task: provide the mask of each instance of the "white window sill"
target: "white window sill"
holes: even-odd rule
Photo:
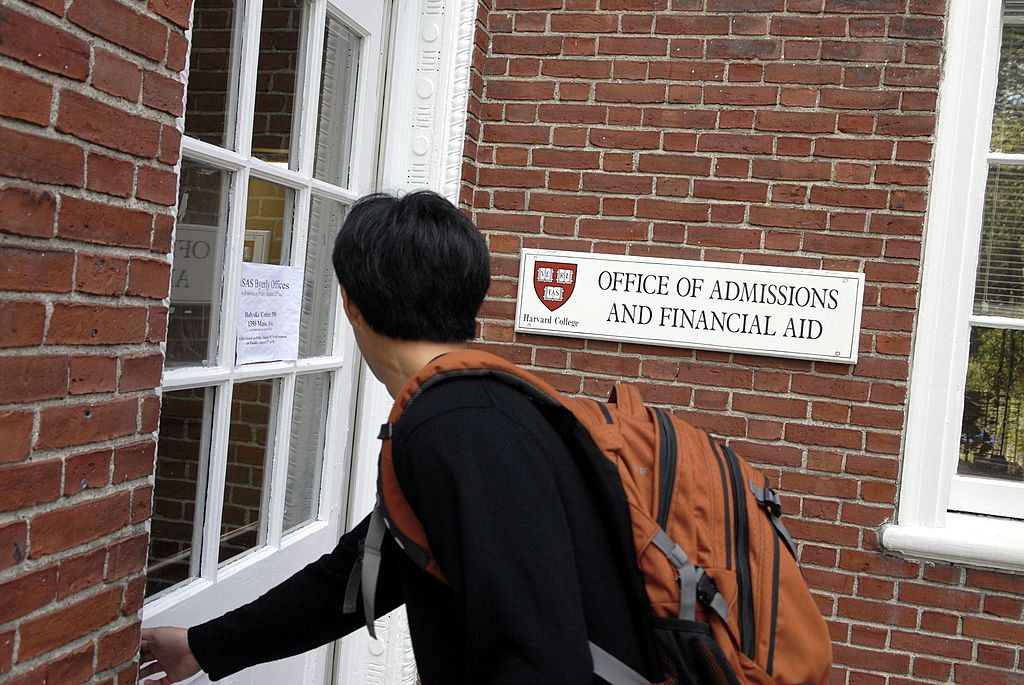
[[[908,525],[888,525],[881,530],[881,545],[887,551],[902,556],[949,563],[1019,572],[1024,571],[1024,521],[1003,519],[972,515],[948,513],[943,527],[936,528]]]

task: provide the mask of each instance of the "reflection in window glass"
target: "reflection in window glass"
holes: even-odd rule
[[[246,222],[242,260],[246,262],[281,265],[288,265],[290,254],[294,215],[295,190],[251,176],[248,186]]]
[[[970,355],[968,368],[958,474],[989,477],[1019,481],[1024,480],[1024,331],[976,327],[971,330]]]
[[[268,162],[295,169],[296,155],[292,153],[293,121],[298,100],[297,78],[300,62],[300,46],[303,21],[304,0],[264,0],[263,4],[252,140],[252,156]]]
[[[991,165],[988,176],[975,293],[974,314],[990,316],[1024,317],[1024,208],[1020,205],[1024,194],[1024,166]]]
[[[343,187],[348,185],[355,106],[355,94],[361,38],[338,20],[328,14],[325,32],[315,157],[314,162],[314,177]]]
[[[340,294],[332,262],[332,252],[334,240],[345,218],[347,207],[336,201],[315,196],[312,199],[303,285],[302,306],[299,336],[299,357],[303,358],[327,355],[331,353],[335,320]]]
[[[227,465],[221,526],[219,561],[222,563],[264,543],[266,518],[262,513],[267,504],[264,494],[265,475],[270,467],[272,456],[271,423],[280,381],[269,379],[234,384],[231,405]]]
[[[166,354],[166,367],[173,367],[216,364],[216,359],[224,251],[227,229],[230,173],[184,158],[181,167],[178,216],[175,227]]]
[[[234,150],[234,102],[236,90],[235,76],[238,72],[238,59],[235,0],[195,0],[186,99],[185,134],[208,143]]]
[[[1009,6],[1005,9],[998,78],[991,139],[991,149],[996,152],[1011,153],[1024,153],[1024,10],[1018,7]]]
[[[291,422],[291,438],[285,499],[283,532],[285,533],[317,517],[319,500],[330,381],[330,374],[325,372],[297,376]]]
[[[202,527],[205,484],[215,390],[211,388],[196,388],[164,393],[162,397],[158,449],[153,498],[153,509],[147,567],[146,596],[151,596],[198,574],[199,555],[193,551],[193,544],[199,542],[196,531]]]

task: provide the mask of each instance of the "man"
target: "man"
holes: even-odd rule
[[[637,590],[635,560],[624,556],[603,523],[602,507],[586,484],[572,456],[544,415],[523,395],[496,379],[460,378],[436,384],[405,412],[392,437],[398,482],[422,524],[448,584],[443,584],[413,564],[390,538],[385,541],[376,599],[378,616],[405,602],[422,685],[495,684],[580,685],[605,682],[594,676],[588,641],[593,641],[638,672],[659,674],[647,630],[647,599]],[[336,241],[333,257],[347,316],[368,366],[393,396],[420,369],[437,356],[463,348],[475,332],[475,317],[489,286],[489,257],[481,233],[455,206],[432,192],[417,192],[399,198],[375,194],[354,204]],[[255,664],[296,654],[337,639],[365,624],[361,610],[345,615],[341,608],[348,579],[369,523],[365,520],[340,539],[338,547],[252,603],[191,629],[161,628],[143,630],[142,678],[166,671],[165,677],[147,682],[169,685],[204,669],[215,680]]]

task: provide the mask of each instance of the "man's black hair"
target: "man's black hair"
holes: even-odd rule
[[[335,241],[332,258],[338,281],[375,332],[396,339],[441,342],[461,342],[474,337],[476,314],[488,290],[490,279],[490,261],[484,238],[474,224],[450,202],[433,191],[417,191],[398,198],[384,193],[363,197],[352,206]]]

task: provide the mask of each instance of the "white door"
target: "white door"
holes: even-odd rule
[[[144,616],[144,625],[193,625],[251,600],[334,546],[344,524],[359,361],[349,329],[343,324],[330,257],[332,242],[352,201],[375,189],[380,126],[387,2],[358,0],[195,0],[173,264]],[[239,357],[240,284],[245,263],[268,265],[282,275],[301,273],[301,306],[277,312],[279,319],[298,316],[297,360],[278,353],[261,362]],[[250,669],[222,683],[323,683],[330,671],[330,646],[311,653]],[[250,336],[244,327],[261,325],[251,316],[243,322],[242,342]]]

